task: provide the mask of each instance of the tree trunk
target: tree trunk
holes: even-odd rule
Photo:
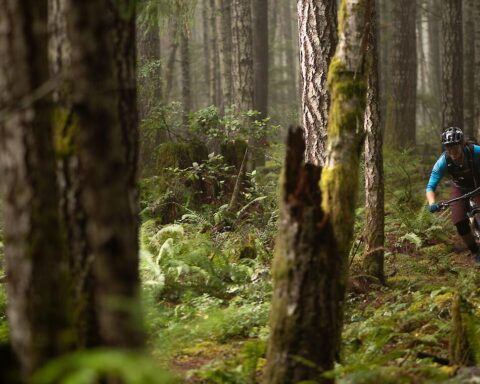
[[[334,53],[337,41],[337,8],[335,2],[327,0],[298,0],[297,4],[299,24],[300,58],[302,82],[302,99],[303,121],[306,143],[306,150],[305,154],[306,162],[318,165],[323,165],[326,158],[327,124],[330,101],[329,91],[327,87],[327,75],[329,64]]]
[[[254,95],[254,109],[260,113],[257,119],[265,119],[268,115],[268,92],[269,70],[269,48],[268,44],[269,40],[268,31],[268,1],[262,0],[253,0],[253,19],[254,23],[253,36],[254,48],[253,52],[255,88]],[[266,135],[261,135],[261,137],[257,137],[255,141],[255,147],[253,153],[254,161],[256,166],[265,166],[265,153],[268,142]]]
[[[339,260],[338,281],[331,282],[339,285],[340,301],[337,312],[334,317],[337,327],[334,335],[338,352],[343,318],[343,309],[341,304],[345,290],[348,272],[348,254],[351,246],[357,196],[360,155],[363,147],[363,137],[362,130],[365,111],[367,83],[367,68],[363,65],[365,61],[364,36],[368,36],[368,27],[372,25],[369,20],[371,14],[370,10],[373,5],[373,0],[343,0],[342,5],[339,29],[339,42],[334,56],[330,65],[328,76],[331,95],[331,103],[329,112],[327,158],[322,173],[321,183],[322,197],[322,207],[333,227],[337,252],[330,254],[329,258],[335,258]]]
[[[392,146],[403,148],[416,145],[416,100],[417,78],[417,61],[415,25],[416,15],[416,0],[406,0],[393,2],[393,10],[392,17],[393,21],[391,59],[391,71],[392,77],[390,95],[387,104],[387,119],[386,126],[388,141]]]
[[[69,263],[73,305],[76,309],[72,317],[76,332],[76,345],[80,348],[94,346],[97,339],[94,309],[92,264],[93,260],[89,242],[86,234],[85,219],[86,215],[81,196],[83,182],[79,175],[80,166],[74,143],[78,128],[74,111],[70,92],[74,79],[67,76],[71,69],[71,59],[70,44],[67,36],[66,13],[66,0],[50,0],[49,18],[50,40],[50,66],[52,76],[60,76],[61,84],[54,93],[54,130],[57,160],[57,174],[60,192],[60,210],[62,214],[62,225],[66,238]]]
[[[320,167],[310,164],[304,164],[305,141],[302,130],[298,129],[289,131],[282,189],[280,226],[275,249],[273,268],[274,289],[270,319],[271,331],[267,354],[267,365],[265,375],[265,382],[271,384],[295,383],[307,380],[317,383],[326,383],[334,381],[320,377],[322,373],[333,368],[336,351],[336,341],[333,335],[337,332],[336,323],[339,298],[338,285],[339,259],[331,256],[336,253],[331,225],[321,209],[321,193],[319,189]]]
[[[382,135],[385,131],[386,121],[387,100],[390,93],[391,65],[391,57],[390,53],[391,47],[391,13],[389,0],[378,0],[378,9],[380,24],[378,29],[379,31],[379,54],[380,58],[379,63],[380,93],[382,96],[380,99],[380,107],[381,125]]]
[[[474,20],[475,0],[464,0],[464,23],[463,27],[464,39],[464,134],[469,137],[474,137],[475,89],[475,22]]]
[[[474,131],[475,137],[480,137],[480,2],[476,1],[474,5],[475,25],[475,78],[474,82],[475,86],[475,92],[474,98],[475,102],[474,109]]]
[[[259,118],[266,118],[268,114],[268,82],[269,76],[268,53],[269,49],[268,24],[268,2],[264,0],[253,0],[253,13],[254,27],[253,32],[254,51],[253,49],[255,80],[255,100],[254,109],[260,113]]]
[[[233,16],[232,44],[233,52],[232,64],[234,104],[237,112],[245,112],[254,108],[254,82],[253,59],[252,22],[251,0],[233,0],[232,4]]]
[[[269,66],[270,70],[269,83],[269,104],[273,110],[279,104],[279,88],[276,83],[276,77],[274,72],[278,71],[277,70],[278,50],[278,28],[278,11],[269,12],[269,58]],[[268,6],[270,10],[278,10],[278,0],[268,0],[269,4]]]
[[[441,41],[440,21],[441,19],[441,4],[436,1],[438,0],[431,0],[428,4],[431,11],[428,13],[429,17],[428,22],[428,34],[429,46],[430,66],[429,70],[430,76],[431,92],[434,107],[432,112],[433,116],[433,126],[440,126],[441,122],[441,105],[442,85],[442,66],[440,53]]]
[[[183,111],[183,118],[184,130],[186,131],[188,124],[188,114],[193,110],[192,101],[191,87],[190,64],[190,57],[189,38],[187,29],[185,25],[180,25],[180,44],[181,66],[182,95]]]
[[[41,87],[52,89],[54,84],[49,78],[47,16],[48,0],[1,0],[0,23],[2,27],[0,35],[0,102],[3,108],[10,109],[8,118],[0,127],[0,163],[2,174],[3,212],[8,304],[7,309],[11,344],[21,364],[22,371],[26,382],[31,373],[49,359],[66,352],[72,346],[74,334],[69,324],[70,307],[68,299],[68,262],[61,233],[58,205],[59,195],[57,187],[51,107],[51,100],[45,97],[34,97]]]
[[[291,5],[289,1],[282,1],[280,10],[282,13],[284,47],[283,52],[285,56],[285,63],[286,65],[284,69],[285,79],[285,98],[284,102],[289,107],[295,104],[296,98],[296,87],[295,87],[297,75],[295,71],[295,61],[293,47],[292,14],[291,9]]]
[[[161,78],[162,74],[161,63],[159,20],[159,11],[155,5],[151,5],[153,8],[153,16],[148,21],[143,31],[138,34],[138,46],[139,60],[141,65],[147,65],[149,69],[148,73],[142,80],[141,87],[144,91],[139,98],[139,116],[140,120],[146,117],[152,109],[162,101],[162,85]]]
[[[231,0],[216,0],[217,7],[217,11],[220,15],[217,19],[220,25],[216,28],[219,32],[219,59],[222,94],[222,101],[220,111],[222,116],[224,113],[224,108],[232,105],[232,35]]]
[[[138,293],[139,287],[138,260],[138,201],[137,178],[138,136],[136,102],[135,33],[135,9],[133,1],[125,0],[114,2],[82,2],[68,0],[67,18],[72,48],[72,75],[74,79],[73,100],[80,128],[77,137],[77,144],[84,190],[83,199],[87,215],[86,220],[87,233],[94,257],[96,313],[98,318],[100,344],[114,347],[133,348],[142,346],[144,342],[143,332],[138,320]]]
[[[218,43],[217,17],[216,9],[215,4],[215,0],[209,0],[210,30],[210,45],[211,49],[210,72],[210,84],[212,99],[212,105],[219,106],[221,103],[221,95],[220,88],[221,90],[220,77],[220,65]]]
[[[329,117],[329,150],[325,167],[321,176],[321,191],[318,190],[320,168],[315,165],[302,166],[304,140],[300,134],[290,134],[290,141],[297,144],[288,146],[281,210],[280,229],[273,267],[274,285],[271,318],[271,334],[267,357],[266,383],[291,383],[305,381],[329,383],[334,381],[321,375],[326,371],[332,369],[340,348],[340,338],[347,273],[347,255],[353,233],[353,224],[358,175],[359,156],[362,144],[362,136],[357,124],[362,124],[365,111],[366,77],[363,72],[364,54],[362,47],[364,34],[369,23],[365,13],[372,3],[365,0],[343,0],[342,5],[339,45],[330,66],[329,73],[332,101]],[[312,62],[302,62],[302,65],[312,65]]]
[[[421,126],[424,127],[426,123],[426,103],[425,103],[427,91],[427,87],[426,64],[426,59],[424,47],[423,9],[421,8],[417,11],[416,20],[417,53],[418,60],[417,71],[417,92],[420,96],[420,102],[418,106],[416,122]]]
[[[380,97],[379,88],[377,44],[378,40],[377,23],[378,19],[374,5],[372,0],[372,13],[369,18],[371,24],[368,39],[368,55],[367,62],[371,64],[368,69],[367,94],[365,117],[365,188],[366,194],[365,217],[365,249],[364,268],[367,274],[375,276],[383,283],[385,279],[384,274],[384,184],[383,161],[383,138],[380,121],[379,101]]]
[[[207,99],[207,105],[213,105],[213,100],[212,87],[210,86],[212,78],[211,71],[211,55],[210,34],[209,11],[209,0],[204,0],[202,6],[202,24],[203,40],[202,44],[204,60],[204,67],[205,87]]]
[[[442,33],[443,37],[442,46],[442,56],[443,60],[442,67],[442,82],[443,86],[442,93],[442,130],[447,127],[452,126],[456,126],[462,128],[464,120],[463,119],[463,44],[462,21],[462,4],[461,0],[444,0],[442,3]]]
[[[165,94],[164,98],[166,102],[169,102],[173,85],[174,73],[176,67],[175,63],[178,46],[177,35],[177,23],[172,23],[172,28],[170,37],[171,41],[171,45],[170,52],[167,64],[166,73],[166,85]]]

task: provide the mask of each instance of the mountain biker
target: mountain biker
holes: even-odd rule
[[[449,174],[453,182],[451,194],[453,198],[459,197],[473,190],[480,185],[480,146],[472,144],[466,144],[462,130],[457,127],[448,127],[442,134],[442,144],[445,150],[435,164],[432,170],[431,175],[426,188],[426,196],[429,206],[430,213],[440,211],[440,207],[436,202],[435,190],[444,174]],[[451,204],[452,221],[456,228],[458,233],[470,251],[472,256],[472,260],[475,265],[480,266],[480,250],[471,231],[467,215],[468,209],[468,199],[464,199]],[[477,203],[480,203],[480,196],[473,197]]]

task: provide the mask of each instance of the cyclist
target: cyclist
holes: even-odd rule
[[[435,190],[441,179],[445,174],[449,174],[453,181],[452,190],[452,198],[458,197],[473,190],[480,185],[480,146],[472,144],[466,144],[462,130],[457,127],[448,127],[442,134],[442,144],[445,150],[433,167],[430,178],[427,185],[426,192],[430,212],[435,212],[440,210],[439,206],[436,202]],[[480,266],[480,250],[471,231],[467,215],[468,209],[468,199],[465,199],[451,204],[452,221],[456,228],[458,233],[472,254],[472,260],[475,265]],[[476,201],[480,204],[480,196],[476,196]]]

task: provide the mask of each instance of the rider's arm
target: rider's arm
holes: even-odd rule
[[[435,164],[433,168],[427,185],[426,192],[426,197],[429,205],[435,203],[435,191],[441,179],[444,175],[446,171],[447,167],[447,161],[446,163],[445,153],[442,154]]]
[[[429,205],[434,204],[436,200],[436,196],[434,191],[428,191],[427,189],[426,196],[427,200]]]
[[[477,173],[480,165],[480,146],[478,145],[473,145],[474,156],[475,162],[475,166],[477,170]]]

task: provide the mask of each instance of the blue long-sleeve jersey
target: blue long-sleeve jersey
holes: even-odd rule
[[[446,152],[443,152],[435,164],[432,170],[427,186],[426,191],[435,191],[440,181],[445,174],[447,170]],[[474,144],[473,148],[474,164],[475,169],[480,170],[480,146]],[[465,146],[464,150],[465,156],[468,150]]]

